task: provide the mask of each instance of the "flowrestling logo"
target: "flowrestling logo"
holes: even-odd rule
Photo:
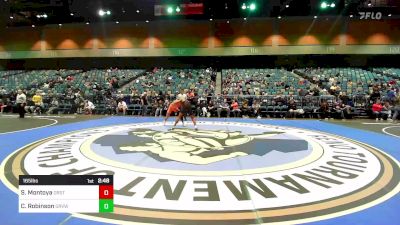
[[[380,12],[359,12],[360,18],[362,20],[381,20],[382,18],[382,13]]]
[[[300,223],[325,219],[347,214],[373,206],[394,195],[399,191],[399,164],[389,156],[370,146],[340,137],[319,132],[287,127],[246,123],[224,122],[199,122],[200,131],[184,128],[170,130],[158,123],[132,124],[97,128],[65,134],[39,141],[23,148],[8,157],[3,163],[2,175],[10,188],[17,190],[17,177],[21,174],[66,174],[73,175],[106,174],[114,175],[115,199],[115,210],[114,214],[74,215],[88,219],[123,224],[128,222],[170,224],[237,224],[283,222]]]

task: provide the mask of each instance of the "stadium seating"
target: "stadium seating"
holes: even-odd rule
[[[241,94],[241,92],[246,95],[259,95],[263,93],[270,95],[281,94],[283,95],[296,94],[298,89],[306,89],[310,88],[311,84],[309,81],[293,73],[283,69],[229,69],[222,71],[223,81],[223,92],[229,94],[227,95]],[[241,87],[242,91],[239,91]]]
[[[66,76],[74,73],[77,71],[65,70],[59,70],[61,71],[53,70],[34,70],[32,71],[8,71],[4,72],[4,71],[0,73],[1,75],[0,86],[4,86],[7,90],[20,89],[24,89],[39,88],[43,83],[48,82],[53,79],[57,79],[57,77],[62,76]]]
[[[26,89],[28,101],[38,89],[42,90],[44,94],[44,111],[48,108],[53,97],[58,97],[59,105],[55,111],[61,113],[75,113],[81,105],[83,100],[75,101],[74,94],[79,88],[82,97],[91,101],[96,105],[95,114],[115,113],[116,99],[121,98],[128,104],[127,114],[142,115],[142,108],[139,97],[143,92],[147,92],[149,102],[147,116],[154,112],[154,104],[159,97],[157,93],[162,93],[161,98],[174,100],[177,93],[185,93],[192,90],[204,99],[210,100],[217,99],[215,82],[211,75],[214,71],[202,69],[159,69],[152,72],[145,72],[145,70],[126,70],[114,69],[102,70],[94,69],[88,71],[74,70],[0,71],[0,84],[3,101],[14,103],[16,89]],[[260,116],[284,117],[288,111],[288,103],[290,99],[295,100],[296,107],[305,111],[299,116],[306,117],[319,117],[319,108],[322,101],[326,101],[331,110],[341,97],[336,93],[330,95],[323,91],[336,84],[341,88],[340,92],[346,92],[351,102],[352,112],[355,116],[366,116],[372,103],[368,96],[372,91],[374,84],[380,84],[380,99],[387,100],[392,88],[400,86],[400,69],[394,68],[374,68],[367,70],[356,68],[322,68],[314,69],[304,68],[291,71],[283,69],[222,69],[221,85],[222,96],[230,103],[233,99],[237,100],[240,108],[246,100],[251,107],[253,102],[260,103]],[[304,95],[298,93],[300,89],[306,90]],[[319,89],[319,93],[314,94],[313,89]],[[13,95],[7,96],[7,91]]]
[[[374,71],[374,72],[389,76],[390,77],[397,79],[400,79],[400,69],[398,68],[373,68],[372,71]]]
[[[57,83],[54,88],[56,91],[56,93],[64,93],[69,86],[75,89],[80,89],[85,96],[91,96],[93,89],[106,90],[110,88],[110,84],[109,80],[114,77],[117,78],[118,83],[117,88],[127,83],[131,80],[135,78],[139,75],[145,71],[143,70],[89,70],[91,71],[82,72],[75,74],[72,81],[68,82]],[[95,84],[96,88],[93,88]]]
[[[352,95],[360,93],[372,93],[372,85],[376,83],[386,83],[393,79],[385,75],[361,69],[357,68],[320,68],[318,69],[297,69],[296,71],[303,75],[308,79],[313,81],[317,80],[321,82],[321,88],[329,89],[332,84],[328,79],[333,79],[336,84],[340,87],[342,92],[346,92],[348,95]]]
[[[149,72],[133,81],[131,85],[124,89],[124,94],[130,94],[131,90],[129,89],[134,89],[138,93],[148,92],[149,93],[157,93],[161,92],[165,94],[174,95],[178,92],[187,91],[193,89],[200,95],[206,95],[210,93],[214,94],[214,90],[215,86],[214,82],[211,80],[210,71],[207,72],[205,69],[193,70],[188,69],[184,70],[173,69],[169,70],[158,70],[155,72]]]

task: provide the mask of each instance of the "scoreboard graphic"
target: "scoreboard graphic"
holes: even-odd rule
[[[108,213],[113,212],[114,208],[113,180],[113,176],[107,175],[23,175],[19,175],[19,212],[22,213]]]

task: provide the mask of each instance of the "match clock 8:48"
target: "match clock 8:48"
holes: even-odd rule
[[[110,179],[108,178],[98,178],[98,184],[109,184],[110,183]]]

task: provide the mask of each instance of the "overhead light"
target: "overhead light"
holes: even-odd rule
[[[244,10],[247,8],[245,3],[244,2],[241,8]]]
[[[35,16],[38,18],[47,18],[48,17],[47,14],[39,14]]]
[[[252,11],[256,9],[256,7],[255,3],[251,3],[250,6],[250,10],[252,10]]]
[[[89,25],[91,23],[87,22],[86,21],[86,25]]]
[[[211,19],[210,17],[209,21],[213,21],[212,17]]]
[[[228,19],[226,23],[229,24],[230,22]]]
[[[370,2],[367,4],[370,8],[372,5],[372,3]]]
[[[247,18],[246,17],[242,19],[244,19],[246,22]]]
[[[314,15],[314,19],[317,19],[319,17],[315,16]]]
[[[114,22],[117,24],[119,24],[119,21]]]
[[[353,15],[350,15],[350,18],[353,18]]]
[[[149,23],[149,20],[144,21],[147,23]]]
[[[61,24],[57,24],[61,27],[63,25]]]
[[[284,7],[289,8],[289,4],[285,4],[287,5]]]
[[[393,14],[388,14],[388,17],[391,17],[392,15]]]
[[[326,2],[322,2],[320,7],[323,9],[326,9],[328,5]]]
[[[111,11],[109,10],[105,10],[101,9],[98,11],[98,15],[100,16],[111,15]]]
[[[14,19],[14,17],[12,16],[8,17],[11,19]]]
[[[140,13],[140,12],[139,8],[137,11],[136,9],[136,13]]]
[[[35,25],[32,25],[32,28],[35,28]]]
[[[337,5],[335,3],[331,3],[330,7],[333,8]]]
[[[167,10],[167,11],[169,14],[173,13],[173,8],[172,7],[168,7]]]
[[[181,10],[179,6],[178,7],[177,5],[176,11],[178,14]]]
[[[70,13],[70,16],[74,16],[74,13]]]
[[[276,18],[280,19],[283,17],[279,16]]]

